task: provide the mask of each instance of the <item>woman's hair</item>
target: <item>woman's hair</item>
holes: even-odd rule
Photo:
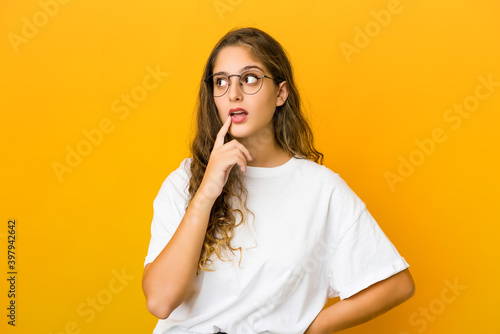
[[[322,165],[323,155],[313,147],[313,134],[303,113],[300,97],[294,81],[292,67],[283,48],[276,40],[266,33],[256,28],[243,28],[230,31],[216,44],[209,57],[205,66],[198,95],[196,108],[197,112],[197,125],[191,145],[192,160],[190,165],[191,175],[189,186],[190,199],[188,205],[194,197],[203,179],[212,150],[218,133],[223,124],[219,117],[216,105],[210,89],[205,81],[212,73],[217,56],[223,48],[230,46],[246,46],[257,61],[262,63],[274,79],[276,84],[286,81],[288,96],[284,104],[276,109],[273,118],[273,123],[275,131],[274,136],[278,145],[286,152],[293,156],[318,162]],[[242,247],[234,248],[231,244],[234,227],[242,223],[246,214],[249,210],[246,206],[247,192],[243,183],[243,176],[239,168],[232,168],[227,181],[220,195],[216,200],[211,210],[206,234],[203,247],[199,259],[198,270],[211,270],[207,267],[212,263],[211,256],[215,255],[222,260],[222,250],[228,250],[234,252]],[[245,214],[239,209],[232,207],[234,198],[238,200],[239,208],[244,208]],[[239,212],[241,216],[240,222],[236,223],[234,212]],[[263,141],[257,144],[264,145],[270,142],[268,138],[259,138]],[[231,135],[227,132],[225,142],[233,140]]]

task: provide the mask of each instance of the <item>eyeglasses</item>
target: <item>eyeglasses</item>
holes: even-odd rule
[[[268,78],[274,80],[274,78],[264,75],[261,71],[254,69],[243,72],[241,75],[233,74],[228,76],[224,74],[220,73],[215,73],[209,76],[205,81],[208,85],[210,91],[214,97],[219,97],[224,95],[228,91],[230,84],[231,86],[230,78],[234,76],[239,77],[239,83],[242,90],[245,94],[250,95],[256,94],[263,86],[263,78]]]

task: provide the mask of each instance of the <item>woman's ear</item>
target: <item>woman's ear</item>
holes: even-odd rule
[[[277,107],[281,106],[285,103],[288,96],[288,92],[287,88],[286,81],[284,81],[279,84],[277,97],[276,104]]]

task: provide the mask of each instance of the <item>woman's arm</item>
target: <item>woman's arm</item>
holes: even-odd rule
[[[167,318],[173,310],[179,306],[189,293],[198,267],[198,263],[207,228],[209,217],[214,201],[204,194],[205,188],[200,187],[186,211],[184,216],[172,238],[155,260],[145,266],[142,281],[142,287],[146,298],[148,310],[155,316],[162,319]]]
[[[231,124],[231,117],[227,117],[225,122],[218,134],[201,184],[186,211],[180,223],[172,237],[160,254],[150,263],[145,266],[142,281],[142,287],[146,298],[148,310],[155,316],[161,319],[166,319],[192,292],[193,283],[197,272],[199,259],[204,241],[212,207],[222,191],[231,170],[235,164],[239,165],[242,171],[246,170],[247,160],[252,160],[250,153],[243,145],[235,140],[224,144],[224,138]]]
[[[328,334],[336,332],[361,324],[379,316],[407,300],[414,295],[415,287],[413,279],[408,269],[406,269],[382,281],[378,282],[350,297],[340,301],[333,305],[322,310],[304,334]]]

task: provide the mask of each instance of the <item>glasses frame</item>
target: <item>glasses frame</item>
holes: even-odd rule
[[[228,80],[228,84],[225,91],[220,95],[214,95],[214,85],[213,80],[211,80],[214,75],[218,75],[225,74],[218,72],[220,73],[215,73],[211,74],[208,78],[204,80],[207,84],[209,88],[211,91],[211,95],[214,97],[219,97],[223,96],[228,92],[229,88],[231,85],[231,77],[235,76],[239,78],[238,82],[239,82],[241,91],[247,95],[255,95],[262,89],[264,80],[263,79],[259,88],[256,92],[252,93],[246,93],[241,86],[243,86],[243,83],[241,82],[241,78],[245,73],[255,71],[254,69],[253,69],[242,72],[241,74],[233,74],[226,76]],[[275,78],[273,78],[264,74],[258,79],[268,78],[269,79],[275,80]]]

